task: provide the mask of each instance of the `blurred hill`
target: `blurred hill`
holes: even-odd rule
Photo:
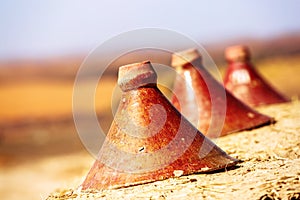
[[[24,59],[0,61],[0,127],[10,127],[23,126],[27,124],[42,124],[72,121],[72,96],[75,77],[79,68],[84,61],[86,55],[82,55],[53,57],[42,59]],[[226,64],[223,54],[225,48],[230,45],[245,44],[249,46],[253,55],[253,60],[257,68],[268,81],[289,98],[298,98],[300,91],[298,88],[300,81],[296,76],[300,71],[300,34],[292,34],[266,40],[252,39],[243,39],[204,46],[223,74]],[[169,52],[148,49],[136,52],[131,52],[120,57],[110,64],[100,82],[96,92],[95,101],[95,107],[98,116],[104,124],[105,129],[108,129],[112,118],[112,106],[117,106],[118,100],[114,93],[116,88],[117,72],[119,66],[130,63],[137,62],[144,60],[151,60],[162,64],[169,65],[171,56]],[[88,62],[89,65],[93,65],[92,69],[86,73],[87,81],[91,75],[95,77],[98,69],[105,66],[100,57]],[[158,76],[171,88],[173,80],[170,74]]]
[[[12,60],[0,61],[0,83],[6,82],[17,81],[21,81],[33,79],[37,80],[40,79],[44,80],[47,79],[66,80],[73,79],[80,65],[84,61],[84,56],[78,56],[71,56],[59,57],[40,59],[20,59]]]
[[[83,55],[47,58],[43,59],[24,59],[0,61],[0,83],[14,81],[20,81],[28,79],[50,79],[55,80],[73,81],[78,70],[86,55]],[[227,46],[239,44],[244,44],[249,46],[252,53],[254,61],[269,57],[282,56],[300,54],[300,34],[298,33],[280,36],[275,38],[265,39],[242,38],[220,43],[210,44],[203,45],[219,68],[225,65],[225,60],[223,54],[224,50]],[[170,61],[170,53],[162,51],[152,50],[146,50],[122,56],[111,63],[106,72],[106,75],[111,75],[116,76],[118,67],[125,64],[142,61],[143,60],[154,60],[165,65],[169,65]],[[95,70],[99,69],[99,67],[103,67],[104,65],[100,58],[95,60],[94,59]],[[92,70],[89,75],[93,75],[95,74]]]
[[[205,46],[209,53],[212,57],[216,63],[222,64],[225,62],[224,55],[223,57],[225,48],[232,45],[243,44],[249,46],[252,56],[254,61],[262,59],[268,57],[273,57],[291,55],[300,54],[300,33],[290,33],[292,34],[283,35],[272,38],[267,39],[245,38],[236,39],[236,40],[227,41],[220,43],[210,44]]]

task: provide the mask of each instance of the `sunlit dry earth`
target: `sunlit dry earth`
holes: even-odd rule
[[[72,120],[72,102],[73,80],[56,81],[37,79],[0,83],[0,90],[1,105],[0,110],[0,199],[36,199],[45,198],[52,192],[59,188],[70,192],[69,188],[75,189],[80,183],[93,163],[93,159],[82,145]],[[245,160],[241,167],[227,172],[205,175],[195,175],[173,179],[151,184],[97,194],[102,195],[109,199],[137,196],[141,198],[166,198],[173,199],[181,195],[191,198],[197,196],[207,197],[207,199],[230,194],[224,191],[242,192],[246,195],[255,194],[256,198],[266,194],[284,198],[299,191],[299,164],[299,123],[300,119],[299,104],[295,100],[293,104],[264,108],[260,108],[262,112],[281,120],[273,126],[265,127],[248,132],[243,132],[219,139],[216,143],[233,156]],[[280,91],[287,96],[296,99],[300,94],[298,73],[300,75],[300,56],[287,56],[261,60],[256,63],[259,71]],[[110,98],[116,86],[116,77],[107,76],[103,79],[96,93],[96,101],[95,105],[101,126],[107,131],[112,119],[112,113],[111,108],[112,102]],[[253,178],[253,186],[245,184],[248,178]],[[241,185],[235,184],[240,181]],[[226,188],[223,183],[227,183]]]
[[[61,189],[51,195],[48,199],[153,199],[255,199],[284,199],[299,198],[300,192],[300,137],[299,133],[300,129],[300,106],[299,102],[285,104],[265,107],[258,109],[264,113],[273,116],[277,120],[276,124],[259,128],[251,131],[246,131],[230,135],[220,138],[216,141],[219,146],[232,156],[243,160],[239,167],[211,174],[200,174],[185,176],[178,178],[173,178],[166,180],[122,189],[114,190],[95,191],[81,192],[77,185],[73,187],[75,189]]]

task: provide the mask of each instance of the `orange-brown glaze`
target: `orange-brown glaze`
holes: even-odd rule
[[[98,159],[95,162],[82,185],[83,190],[92,189],[104,189],[124,187],[133,185],[161,180],[175,176],[174,170],[181,170],[183,175],[195,173],[213,171],[235,165],[240,161],[229,156],[201,133],[188,121],[179,113],[159,90],[153,82],[145,84],[142,80],[134,80],[141,85],[131,86],[132,81],[124,81],[124,78],[128,78],[126,74],[121,73],[120,82],[124,83],[122,88],[123,92],[119,107],[105,141],[99,153]],[[156,75],[150,63],[145,62],[138,65],[124,66],[132,78],[143,79],[140,73],[131,73],[130,67],[134,68],[139,67],[141,71],[147,68],[144,73]],[[125,69],[121,67],[119,70]]]
[[[250,61],[251,57],[248,48],[244,46],[233,46],[226,49],[225,54],[226,59],[228,62],[228,67],[225,76],[224,80],[224,84],[227,89],[233,93],[233,95],[245,103],[250,106],[256,106],[288,102],[287,98],[279,93],[257,72],[253,66]]]
[[[270,123],[272,118],[257,112],[246,105],[233,96],[231,93],[224,89],[224,87],[210,75],[208,71],[203,67],[200,53],[195,49],[185,51],[173,56],[176,62],[172,62],[172,66],[176,67],[177,75],[174,85],[172,102],[175,107],[181,111],[183,115],[193,123],[201,132],[210,137],[214,137],[223,136],[238,131],[250,129]],[[181,56],[189,59],[179,61],[178,57]],[[188,55],[192,53],[193,57]]]

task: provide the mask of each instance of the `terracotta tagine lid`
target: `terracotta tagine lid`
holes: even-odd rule
[[[177,75],[174,85],[172,101],[173,105],[203,133],[209,137],[214,137],[223,136],[235,132],[243,130],[252,129],[270,123],[273,119],[252,109],[236,98],[229,92],[206,70],[202,64],[202,59],[200,53],[195,48],[173,54],[171,65],[176,68]]]
[[[98,190],[124,187],[161,180],[173,177],[201,172],[208,172],[236,165],[240,161],[229,156],[200,132],[187,120],[178,112],[156,86],[157,80],[157,76],[150,62],[141,62],[120,67],[119,72],[118,83],[123,92],[119,106],[104,143],[94,164],[87,175],[82,185],[82,190],[94,189]]]
[[[225,56],[228,63],[228,67],[225,75],[224,82],[225,87],[235,96],[242,101],[250,106],[256,106],[288,102],[288,99],[279,93],[257,72],[253,66],[250,61],[251,57],[249,50],[246,46],[239,45],[228,47],[225,51]]]

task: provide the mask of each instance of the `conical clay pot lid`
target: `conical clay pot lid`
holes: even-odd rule
[[[172,101],[173,105],[203,133],[210,137],[218,137],[243,130],[252,129],[270,123],[273,119],[252,109],[236,98],[229,92],[215,79],[211,75],[202,65],[202,59],[200,53],[195,49],[190,49],[172,55],[172,66],[176,68],[177,76],[174,84]]]
[[[104,143],[95,162],[82,185],[82,190],[93,189],[101,190],[104,189],[125,187],[169,178],[177,176],[201,172],[207,172],[217,170],[236,165],[240,161],[229,156],[201,133],[177,111],[156,86],[157,76],[149,61],[120,67],[119,72],[118,83],[123,92],[119,106]]]
[[[250,61],[251,58],[249,50],[246,46],[237,45],[239,46],[235,46],[229,47],[225,50],[225,56],[228,63],[228,67],[225,75],[224,82],[225,87],[236,97],[242,101],[250,106],[256,106],[288,102],[288,99],[275,90],[270,84],[266,82],[264,78],[255,70]]]

